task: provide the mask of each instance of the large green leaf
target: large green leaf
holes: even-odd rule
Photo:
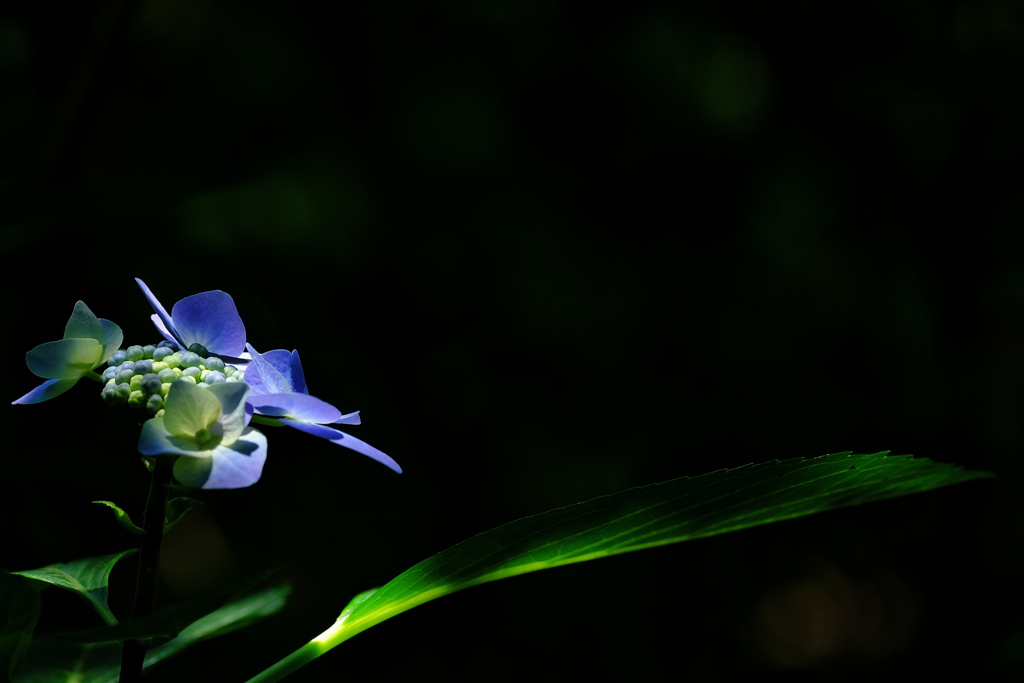
[[[100,642],[88,643],[72,642],[56,638],[44,638],[32,643],[25,666],[15,680],[19,683],[117,683],[119,672],[122,646],[120,642]],[[279,584],[233,601],[199,619],[182,630],[176,638],[147,652],[144,666],[148,668],[198,642],[219,636],[277,612],[282,608],[291,587],[285,584]]]
[[[643,486],[520,519],[475,536],[416,565],[377,590],[364,592],[354,599],[331,628],[299,650],[255,678],[250,683],[274,681],[362,631],[414,607],[468,587],[521,574],[667,544],[705,537],[818,512],[922,491],[992,475],[911,456],[887,456],[887,452],[859,456],[845,452],[809,459],[794,459],[756,464]]]
[[[40,608],[40,601],[38,593],[28,582],[16,578],[5,572],[0,572],[0,683],[9,683],[25,655],[34,631]]]
[[[235,579],[227,585],[191,600],[162,606],[148,616],[116,624],[100,626],[80,631],[54,633],[55,638],[84,643],[99,643],[119,640],[134,639],[147,641],[150,648],[160,645],[174,638],[199,619],[228,604],[234,604],[267,582],[274,572],[272,571],[249,577]]]
[[[63,564],[56,564],[37,569],[12,572],[17,575],[51,584],[74,592],[82,597],[93,606],[107,624],[116,624],[117,620],[111,612],[107,604],[109,574],[115,564],[122,558],[137,551],[132,549],[120,553],[98,557],[86,558]]]

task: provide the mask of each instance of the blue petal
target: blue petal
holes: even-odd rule
[[[275,349],[259,355],[282,374],[288,380],[288,384],[291,390],[295,390],[290,361],[293,353],[283,349]],[[246,346],[251,349],[251,344]]]
[[[172,331],[177,331],[184,349],[194,343],[202,344],[211,353],[236,357],[245,349],[245,329],[232,298],[226,292],[214,290],[186,297],[175,304],[172,309]]]
[[[179,457],[174,465],[174,477],[182,483],[192,487],[208,489],[226,489],[247,487],[259,480],[266,460],[267,452],[267,438],[260,432],[251,428],[246,428],[241,437],[229,446],[221,445],[214,449],[212,457],[197,458],[193,457]]]
[[[48,380],[20,398],[12,402],[12,404],[32,404],[41,402],[55,397],[65,392],[77,383],[79,378],[72,379],[52,379]]]
[[[292,393],[292,385],[288,378],[276,365],[282,360],[279,352],[288,353],[282,350],[271,351],[266,354],[259,354],[250,343],[245,345],[253,359],[246,367],[244,381],[252,387],[252,394],[285,394]],[[267,359],[268,355],[277,362],[272,362]]]
[[[402,472],[401,467],[391,458],[379,450],[356,438],[332,428],[320,425],[286,419],[282,419],[281,423],[307,433],[326,439],[336,444],[352,449],[381,463],[398,473]]]
[[[340,411],[335,407],[317,398],[307,394],[289,393],[278,393],[276,394],[250,395],[247,399],[248,404],[252,406],[258,414],[273,418],[289,417],[300,421],[325,424],[335,422],[343,417]]]
[[[180,336],[175,329],[171,317],[145,283],[140,278],[134,278],[140,287],[151,306],[157,314],[154,322],[160,330],[169,341],[176,341],[180,344]]]
[[[163,337],[168,341],[173,342],[180,347],[180,340],[175,337],[166,326],[158,314],[152,314],[151,319]]]
[[[336,424],[357,425],[361,424],[361,420],[359,411],[355,411],[355,412],[343,415],[338,419],[328,424]]]
[[[289,360],[289,378],[292,384],[293,391],[305,394],[309,394],[306,384],[298,352],[297,350],[293,350],[290,355]]]

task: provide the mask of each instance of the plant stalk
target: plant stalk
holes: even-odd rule
[[[172,480],[173,457],[163,456],[156,458],[151,478],[149,493],[143,519],[143,529],[145,533],[140,544],[138,575],[131,619],[145,618],[152,614],[156,605],[160,552],[170,487]],[[147,644],[139,640],[127,639],[123,643],[120,683],[136,683],[140,682],[147,648]]]

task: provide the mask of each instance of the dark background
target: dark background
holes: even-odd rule
[[[124,31],[100,18],[118,4],[9,2],[0,16],[3,355],[10,361],[0,391],[13,400],[39,383],[21,363],[25,350],[59,337],[76,299],[123,327],[126,344],[158,341],[134,277],[144,278],[166,305],[203,290],[223,289],[233,296],[256,348],[300,348],[312,393],[364,418],[352,432],[398,459],[404,474],[294,430],[270,430],[270,454],[262,480],[250,489],[202,494],[208,504],[166,537],[163,597],[176,601],[271,566],[295,585],[288,609],[254,627],[202,645],[151,673],[154,680],[245,680],[328,627],[351,596],[472,534],[521,516],[636,485],[776,458],[886,449],[998,472],[1000,478],[500,582],[430,603],[368,631],[293,676],[295,682],[445,674],[453,680],[601,678],[716,680],[745,676],[832,680],[939,675],[1014,677],[1022,671],[1021,427],[1024,333],[1024,210],[1018,166],[1024,146],[1020,92],[1024,17],[1014,2],[708,3],[591,3],[548,0],[355,3],[153,0],[134,5]],[[0,564],[16,570],[118,551],[134,543],[93,499],[141,510],[148,477],[136,458],[137,415],[103,407],[95,387],[84,383],[51,402],[0,410],[4,438]],[[89,618],[74,598],[49,590],[42,625]],[[133,572],[128,561],[113,572],[113,604],[123,612]]]

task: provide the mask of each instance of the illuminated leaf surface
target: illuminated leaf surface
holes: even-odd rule
[[[467,587],[530,572],[723,533],[838,508],[914,493],[992,475],[912,456],[887,456],[886,452],[857,456],[847,452],[810,459],[794,459],[756,464],[643,486],[517,520],[470,538],[412,567],[349,610],[334,628],[332,637],[318,639],[329,648],[380,622],[416,606]]]

